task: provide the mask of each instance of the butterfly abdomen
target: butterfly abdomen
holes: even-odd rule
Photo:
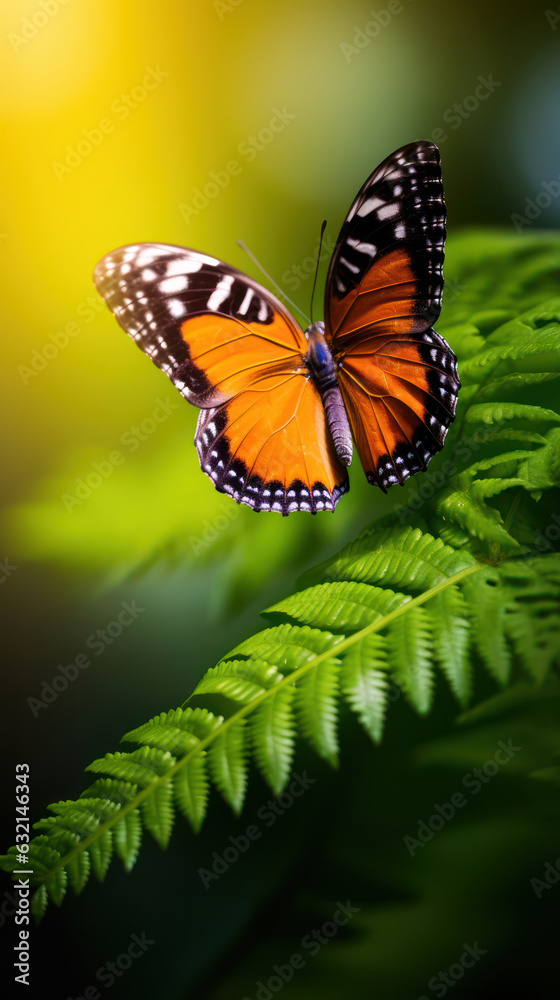
[[[349,466],[352,460],[353,448],[352,437],[346,410],[339,387],[333,358],[324,336],[324,323],[318,322],[309,327],[306,332],[309,348],[304,360],[320,392],[330,434],[339,460],[345,466]]]

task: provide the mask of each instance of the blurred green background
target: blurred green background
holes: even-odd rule
[[[440,144],[451,235],[467,225],[497,226],[515,234],[513,219],[560,170],[558,9],[511,2],[405,0],[387,5],[329,0],[189,0],[120,0],[7,0],[1,11],[0,101],[3,120],[1,259],[4,340],[2,374],[4,487],[1,556],[9,561],[2,582],[6,789],[16,760],[31,763],[35,820],[50,801],[80,794],[85,764],[116,746],[121,733],[184,700],[201,674],[233,643],[258,627],[257,611],[290,590],[299,571],[321,560],[395,502],[369,489],[355,467],[350,492],[332,516],[259,517],[216,493],[200,470],[192,442],[197,412],[178,400],[175,390],[126,337],[93,291],[91,272],[101,255],[126,242],[159,241],[191,246],[259,276],[235,242],[242,238],[303,311],[308,312],[318,231],[324,217],[331,246],[360,183],[390,151],[416,138],[432,138]],[[150,844],[130,878],[114,866],[104,887],[92,884],[35,932],[36,976],[62,997],[83,995],[99,968],[127,948],[131,933],[144,931],[156,942],[112,988],[111,996],[254,997],[257,981],[289,956],[307,930],[332,916],[337,898],[356,900],[361,916],[285,988],[293,997],[355,995],[416,998],[428,993],[428,978],[458,959],[465,941],[491,944],[488,956],[453,995],[494,995],[495,983],[523,984],[545,998],[547,959],[533,928],[547,926],[547,902],[524,897],[527,878],[541,870],[549,826],[531,857],[525,787],[492,788],[458,827],[430,846],[431,857],[402,872],[402,839],[431,801],[455,790],[458,778],[408,770],[414,746],[449,732],[452,708],[443,695],[437,713],[421,723],[399,704],[386,741],[378,751],[348,733],[341,776],[312,760],[316,788],[218,884],[205,891],[196,870],[245,826],[269,795],[257,778],[239,823],[215,799],[203,840],[178,831],[166,859]],[[124,600],[145,609],[52,704],[34,714],[29,703],[58,669],[88,649],[87,638],[115,619]],[[480,871],[471,844],[478,823],[492,847]],[[533,226],[557,227],[560,199],[553,199]],[[250,144],[278,111],[286,118],[284,130]],[[496,903],[495,878],[504,885],[513,871],[519,875],[510,896]],[[156,426],[150,417],[159,400],[171,408],[168,420]],[[475,754],[489,754],[496,733],[487,731]],[[14,924],[3,919],[0,934],[9,946]],[[6,839],[11,840],[12,809],[7,795]],[[341,795],[344,809],[334,816],[329,803]],[[117,468],[110,463],[115,448],[126,456]],[[205,188],[219,176],[224,189]]]

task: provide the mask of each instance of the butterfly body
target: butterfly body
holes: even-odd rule
[[[325,337],[325,324],[321,320],[307,327],[305,334],[309,347],[304,359],[320,393],[329,430],[337,456],[345,467],[351,464],[353,452],[352,434],[337,377],[335,363]]]
[[[303,330],[281,302],[258,282],[218,259],[187,248],[152,242],[121,247],[101,259],[94,272],[95,285],[126,332],[190,403],[200,408],[195,441],[201,468],[219,491],[256,510],[282,513],[332,511],[349,488],[347,468],[351,461],[353,439],[368,481],[384,490],[425,468],[432,455],[441,448],[454,415],[459,385],[455,354],[433,327],[441,307],[445,214],[438,149],[432,142],[418,141],[392,153],[363,184],[347,215],[330,262],[325,293],[325,318]]]

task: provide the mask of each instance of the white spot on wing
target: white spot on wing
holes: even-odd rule
[[[374,257],[377,252],[377,247],[370,243],[361,242],[357,239],[348,238],[346,242],[351,247],[357,250],[362,253],[365,253],[369,256]]]
[[[384,206],[385,202],[378,197],[374,196],[365,201],[358,210],[358,215],[362,217],[366,216],[372,212]]]
[[[166,270],[166,277],[172,277],[185,274],[198,272],[202,267],[202,261],[184,257],[186,258],[177,258],[168,262]]]
[[[141,249],[136,262],[140,268],[151,264],[159,257],[168,255],[169,251],[168,248],[148,245]],[[140,248],[136,246],[129,248],[133,257]]]
[[[160,291],[165,294],[175,294],[186,290],[188,283],[188,279],[184,274],[166,278],[160,283]]]
[[[252,289],[248,288],[246,293],[240,306],[238,311],[240,315],[245,315],[248,310],[250,303],[254,293]]]
[[[171,314],[174,318],[180,318],[186,314],[186,309],[184,305],[180,300],[176,299],[170,299],[167,304],[169,310]]]
[[[212,311],[217,311],[219,308],[228,297],[233,283],[233,276],[229,275],[225,275],[219,282],[216,288],[208,300],[208,309]]]
[[[381,220],[389,219],[398,214],[399,208],[398,204],[397,203],[385,205],[378,210],[378,218]]]

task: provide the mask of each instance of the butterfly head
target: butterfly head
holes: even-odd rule
[[[326,375],[332,376],[334,372],[333,359],[324,335],[325,325],[323,321],[317,321],[308,327],[305,333],[308,343],[308,350],[305,356],[305,361],[309,369],[315,377],[322,381]]]
[[[317,321],[309,326],[305,332],[309,347],[307,354],[307,359],[318,369],[323,369],[328,366],[331,355],[324,336],[325,330],[325,324],[321,321]]]

